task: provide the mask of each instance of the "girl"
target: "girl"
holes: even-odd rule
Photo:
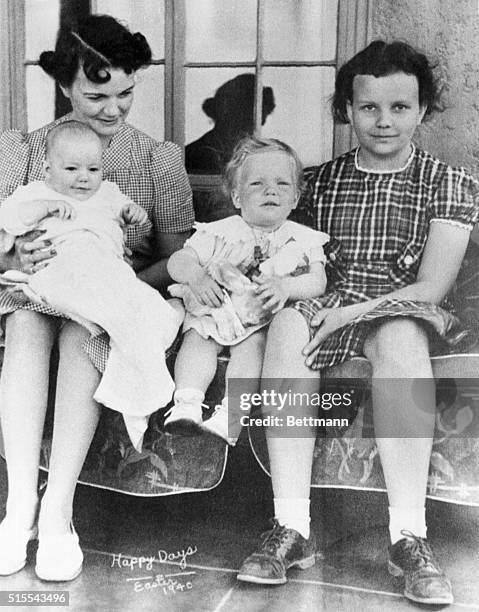
[[[478,184],[462,169],[451,168],[415,146],[411,140],[419,123],[436,108],[437,91],[428,59],[403,42],[375,41],[339,69],[332,106],[337,120],[352,123],[360,147],[309,172],[308,187],[301,212],[311,225],[324,228],[342,247],[331,254],[331,292],[320,298],[300,301],[277,315],[269,330],[262,377],[304,380],[309,376],[311,391],[317,390],[317,379],[311,379],[311,372],[364,354],[371,362],[375,380],[373,399],[375,431],[389,498],[390,533],[389,568],[394,575],[405,576],[405,596],[415,601],[430,604],[452,603],[452,586],[438,565],[426,538],[425,498],[435,416],[435,391],[429,354],[441,340],[453,339],[459,322],[439,306],[458,274],[471,230],[478,217]],[[313,559],[314,535],[310,533],[309,493],[315,436],[300,439],[278,438],[267,432],[276,518],[274,526],[256,552],[245,560],[237,577],[244,581],[278,584],[286,582],[286,569]],[[415,395],[414,379],[422,379],[420,403]]]
[[[326,285],[323,263],[324,257],[322,246],[328,238],[325,234],[286,220],[297,204],[300,191],[302,168],[296,153],[287,145],[274,139],[264,140],[248,137],[238,144],[226,169],[226,183],[235,207],[241,211],[241,215],[206,224],[196,224],[197,233],[185,243],[185,248],[172,255],[168,263],[168,270],[172,278],[186,285],[201,306],[208,308],[205,313],[188,314],[184,326],[185,336],[176,361],[175,372],[176,391],[174,395],[175,403],[164,424],[168,430],[199,426],[222,437],[234,446],[241,429],[238,418],[231,415],[229,428],[226,397],[212,418],[202,423],[202,404],[206,391],[216,372],[217,356],[224,346],[231,346],[231,357],[225,377],[259,379],[263,358],[265,326],[271,317],[260,317],[255,324],[248,324],[236,333],[219,328],[215,314],[229,298],[211,274],[224,263],[232,264],[253,281],[254,291],[265,313],[275,314],[289,301],[322,295]]]
[[[0,313],[4,314],[5,350],[1,376],[1,423],[8,474],[8,495],[5,517],[0,526],[0,574],[5,575],[18,571],[25,565],[27,542],[39,536],[35,571],[40,578],[48,580],[71,580],[81,572],[83,556],[72,522],[72,508],[76,483],[100,416],[100,405],[93,399],[108,352],[108,338],[91,339],[88,330],[72,321],[60,319],[51,308],[15,300],[10,293],[0,292]],[[125,122],[133,101],[136,72],[151,60],[151,49],[141,33],[133,33],[108,15],[89,16],[75,29],[61,28],[55,50],[42,53],[39,65],[56,80],[72,104],[72,113],[27,135],[12,130],[0,135],[0,201],[4,200],[20,185],[42,179],[46,136],[52,127],[70,119],[86,122],[100,138],[103,149],[103,177],[118,185],[125,194],[147,211],[148,223],[128,228],[127,245],[133,252],[133,266],[142,280],[157,289],[167,285],[166,259],[175,250],[181,247],[192,226],[193,218],[191,192],[178,148],[171,143],[158,143]],[[58,337],[59,357],[54,424],[47,488],[39,508],[37,485],[41,441],[47,405],[51,349]],[[13,251],[0,256],[0,270],[18,269],[28,273],[36,272],[53,256],[51,244],[38,238],[39,231],[23,238],[17,238]]]

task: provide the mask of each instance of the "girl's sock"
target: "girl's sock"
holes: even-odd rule
[[[391,543],[394,544],[405,537],[400,531],[408,531],[419,537],[426,538],[426,532],[427,532],[425,516],[425,507],[397,507],[389,506],[389,528]]]
[[[307,540],[310,535],[310,502],[309,498],[274,498],[274,507],[275,517],[282,526],[298,531]]]

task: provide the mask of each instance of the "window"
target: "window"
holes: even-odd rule
[[[50,79],[43,74],[36,61],[40,51],[53,48],[59,20],[74,19],[74,12],[108,13],[127,23],[132,30],[144,33],[153,49],[152,67],[139,73],[135,102],[130,115],[130,122],[158,139],[170,139],[185,148],[187,168],[196,191],[209,190],[219,182],[217,176],[237,139],[247,132],[284,140],[297,149],[305,165],[317,164],[348,148],[351,138],[349,129],[340,126],[334,127],[329,109],[329,99],[333,91],[336,67],[366,44],[369,4],[367,0],[175,0],[25,0],[26,57],[25,70],[29,130],[53,120],[57,98],[56,115],[60,114],[58,96]]]

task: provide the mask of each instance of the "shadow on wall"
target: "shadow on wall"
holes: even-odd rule
[[[254,110],[256,77],[252,74],[242,74],[226,82],[218,88],[214,96],[205,100],[201,108],[207,116],[214,121],[214,127],[197,140],[188,144],[185,149],[185,164],[188,172],[194,174],[221,174],[225,165],[228,161],[237,142],[243,137],[254,132]],[[262,126],[275,107],[274,93],[271,87],[263,87],[262,112]]]

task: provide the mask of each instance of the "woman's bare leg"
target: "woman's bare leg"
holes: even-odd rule
[[[72,516],[73,499],[78,478],[98,423],[101,408],[92,398],[100,380],[100,376],[82,347],[89,334],[85,329],[73,322],[67,322],[61,330],[59,341],[60,360],[58,370],[53,437],[47,490],[42,501],[39,523],[39,529],[44,534],[54,534],[69,533],[69,527]]]
[[[37,493],[39,460],[48,396],[50,356],[59,321],[51,317],[27,310],[19,310],[6,317],[6,343],[1,375],[1,399],[0,403],[1,423],[8,474],[8,496],[6,508],[8,517],[24,529],[30,528],[34,523],[38,500]]]

